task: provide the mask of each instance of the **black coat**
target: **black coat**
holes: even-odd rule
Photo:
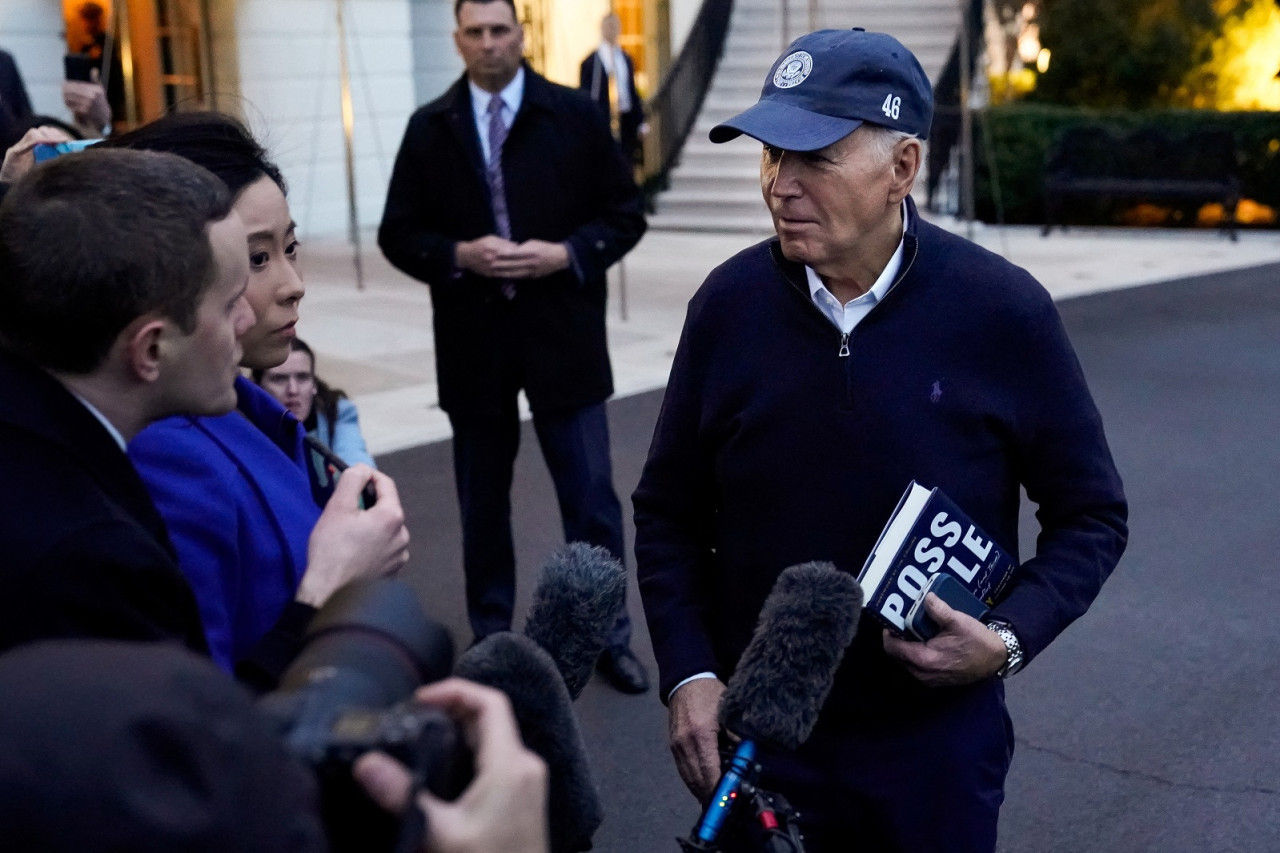
[[[11,54],[0,49],[0,153],[18,141],[25,129],[26,121],[34,113],[21,75]]]
[[[89,637],[128,640],[175,640],[203,653],[207,648],[194,597],[179,567],[162,521],[145,488],[125,454],[98,420],[56,380],[10,355],[0,352],[0,540],[4,544],[0,567],[0,651],[37,639]]]
[[[622,51],[626,67],[626,82],[631,94],[631,108],[619,116],[619,141],[626,156],[633,156],[639,144],[638,130],[645,117],[644,107],[635,85],[633,60],[626,52]],[[611,116],[608,73],[597,51],[593,51],[580,63],[579,88],[591,98],[606,118]]]
[[[580,92],[551,83],[526,67],[523,98],[503,148],[503,171],[513,241],[534,239],[569,243],[582,279],[570,268],[537,281],[519,282],[516,300],[505,303],[497,281],[454,269],[454,243],[496,233],[467,80],[463,76],[438,100],[418,109],[411,117],[392,174],[378,245],[394,266],[431,286],[440,406],[452,414],[496,411],[510,395],[510,376],[519,376],[534,411],[570,409],[604,401],[613,391],[605,334],[606,270],[637,243],[645,228],[642,198],[597,108]]]

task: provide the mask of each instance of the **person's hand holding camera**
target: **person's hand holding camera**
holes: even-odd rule
[[[359,463],[343,471],[333,493],[310,535],[308,546],[308,565],[299,585],[296,599],[318,608],[338,589],[352,580],[394,575],[408,560],[409,533],[404,523],[404,513],[392,478]],[[361,492],[370,481],[376,490],[377,501],[371,508],[361,509]]]
[[[424,791],[417,794],[417,804],[426,814],[425,853],[544,853],[548,850],[547,807],[548,774],[545,762],[522,744],[509,700],[502,692],[455,677],[418,689],[416,700],[445,710],[458,723],[474,755],[475,778],[455,801],[445,802]],[[399,813],[408,807],[412,783],[408,769],[385,754],[374,752],[363,756],[354,764],[355,777],[372,799],[389,812]]]
[[[76,127],[88,137],[97,137],[112,124],[112,114],[105,89],[97,79],[98,75],[94,68],[92,81],[74,80],[65,80],[62,84],[62,95],[64,104],[71,113]]]

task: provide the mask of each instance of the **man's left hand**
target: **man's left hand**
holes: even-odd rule
[[[496,278],[513,279],[526,279],[541,278],[567,268],[570,264],[570,256],[566,245],[562,243],[553,243],[540,240],[527,240],[509,251],[503,253],[492,265],[492,276]]]
[[[1007,651],[1001,639],[977,619],[953,609],[931,592],[924,601],[927,613],[939,627],[939,632],[926,643],[895,636],[885,630],[884,645],[886,653],[902,662],[915,678],[930,686],[953,686],[971,683],[994,675],[1006,663]]]

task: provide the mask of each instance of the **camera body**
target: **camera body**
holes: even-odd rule
[[[411,589],[396,580],[354,582],[338,591],[313,619],[303,649],[286,671],[277,690],[259,699],[259,706],[276,724],[288,752],[313,769],[319,788],[321,809],[332,852],[394,850],[401,822],[375,805],[352,778],[352,763],[362,755],[373,750],[385,752],[408,767],[419,786],[444,799],[454,799],[469,783],[473,774],[472,757],[455,723],[445,713],[413,704],[410,698],[417,686],[447,677],[453,666],[453,642],[444,628],[425,617]]]

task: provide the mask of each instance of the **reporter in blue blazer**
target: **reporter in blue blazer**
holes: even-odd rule
[[[236,379],[237,409],[222,417],[172,417],[151,425],[130,442],[129,453],[163,518],[178,553],[180,566],[194,589],[213,660],[253,686],[268,690],[298,649],[309,618],[334,590],[352,579],[394,573],[406,562],[408,535],[393,481],[365,466],[355,466],[342,475],[375,485],[379,500],[366,511],[355,500],[325,502],[327,495],[313,485],[303,447],[303,428],[274,398],[244,376]],[[173,152],[209,169],[229,186],[235,199],[233,209],[246,225],[250,270],[246,293],[256,322],[241,338],[241,366],[251,370],[279,365],[288,355],[304,290],[297,268],[298,243],[279,171],[246,129],[235,120],[213,112],[175,113],[101,144]]]

